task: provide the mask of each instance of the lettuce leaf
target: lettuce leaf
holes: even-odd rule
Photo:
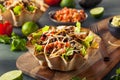
[[[4,11],[5,13],[6,8],[1,4],[0,3],[0,8],[3,14]]]
[[[27,10],[31,12],[35,11],[36,7],[31,5],[29,5],[28,7],[27,5]]]
[[[37,52],[39,52],[44,49],[43,48],[41,45],[35,44],[35,48]]]
[[[83,56],[85,56],[87,52],[86,51],[86,47],[84,46],[79,50],[81,51]]]
[[[46,25],[46,26],[42,28],[42,31],[43,33],[48,31],[50,27]]]
[[[27,50],[26,45],[26,40],[25,39],[15,38],[17,39],[13,39],[11,43],[11,49],[10,47],[11,51],[22,51]]]
[[[36,32],[32,33],[33,38],[35,39],[40,38],[41,35],[43,34],[42,31],[38,31],[40,32]]]
[[[62,57],[66,59],[66,60],[70,60],[67,58],[71,55],[73,55],[73,48],[66,48],[66,51],[63,55],[62,53]]]
[[[18,5],[19,6],[15,6],[13,9],[14,14],[16,15],[20,15],[22,10],[22,6]]]
[[[84,39],[83,43],[87,48],[90,47],[91,43],[93,40],[94,36],[93,35],[89,35]]]
[[[78,22],[77,21],[75,29],[75,33],[80,33],[81,25],[81,24],[82,23]]]

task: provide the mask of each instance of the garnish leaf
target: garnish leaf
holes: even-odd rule
[[[116,74],[110,77],[110,80],[120,80],[120,68],[119,68],[117,69],[116,70]]]
[[[26,47],[26,40],[25,39],[21,39],[17,38],[19,39],[13,39],[11,45],[11,51],[20,51],[27,50]]]
[[[3,35],[0,35],[0,43],[9,44],[10,44],[11,39],[9,39],[11,38],[5,35],[1,36]]]
[[[119,67],[116,71],[116,74],[120,75],[120,69]]]
[[[46,26],[42,28],[42,31],[43,33],[48,31],[50,27],[46,25]]]
[[[74,77],[70,80],[80,80],[82,79],[78,77]]]
[[[82,23],[78,22],[77,21],[75,29],[75,33],[80,33],[81,25],[81,24]]]
[[[27,50],[26,45],[26,39],[23,39],[21,38],[13,32],[11,36],[11,37],[4,35],[0,35],[0,43],[9,44],[11,45],[11,49],[10,47],[11,51],[22,51]]]
[[[11,51],[22,51],[27,50],[26,45],[26,39],[23,39],[21,38],[13,32],[12,35],[11,40],[12,38],[11,47]]]
[[[72,77],[72,79],[70,80],[87,80],[86,77],[82,78],[78,77]]]

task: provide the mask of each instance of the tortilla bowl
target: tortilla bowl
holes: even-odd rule
[[[32,53],[35,58],[41,62],[43,63],[41,64],[40,62],[40,65],[44,66],[44,65],[53,70],[64,71],[68,71],[75,70],[81,67],[87,61],[96,54],[96,53],[99,49],[101,38],[97,35],[88,29],[84,28],[81,28],[81,33],[73,34],[75,33],[71,30],[75,30],[75,26],[60,26],[58,27],[50,27],[48,31],[48,32],[43,33],[38,39],[36,42],[36,43],[40,48],[38,52],[36,47],[35,49],[34,47],[34,53]],[[85,46],[85,40],[87,40],[86,38],[88,35],[90,39],[91,34],[93,37],[90,43],[89,47],[84,47]],[[37,45],[34,45],[31,43],[34,39],[32,35],[32,34],[28,36],[29,40],[28,42],[35,47]],[[40,40],[43,35],[47,35],[46,39],[42,41]],[[49,34],[48,36],[49,30],[50,32],[53,30],[57,30],[53,33],[55,34]],[[62,33],[59,31],[64,31],[67,33]],[[56,36],[57,34],[57,37],[61,37],[62,34],[62,38],[56,38]],[[66,46],[67,42],[69,42],[70,42],[69,46],[68,43],[66,48]],[[58,42],[61,44],[57,44],[56,46],[56,42]],[[38,31],[38,32],[42,30],[43,30],[44,26],[43,28]],[[66,42],[66,41],[65,37],[69,41]],[[85,54],[83,54],[84,52],[84,48],[85,48]],[[60,49],[59,46],[59,45],[61,45]],[[69,32],[70,29],[71,32]],[[41,46],[42,44],[42,48]],[[68,30],[68,33],[67,31]],[[83,49],[83,52],[82,51]]]

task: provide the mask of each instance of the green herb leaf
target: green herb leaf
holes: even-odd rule
[[[110,80],[120,80],[120,75],[116,75],[118,74],[111,76]]]
[[[119,68],[117,69],[116,70],[116,74],[110,77],[110,80],[120,80],[120,68]]]
[[[48,31],[50,27],[48,26],[46,26],[42,28],[42,31],[43,33]]]
[[[13,32],[12,31],[11,38],[12,39],[16,39],[21,38]]]
[[[17,38],[19,39],[13,39],[11,43],[11,51],[22,51],[27,50],[26,47],[26,41],[27,40],[23,39]]]
[[[74,77],[70,80],[82,80],[78,77]]]
[[[11,46],[11,51],[22,51],[27,50],[26,45],[26,39],[23,39],[21,38],[13,32],[11,38],[12,39]]]
[[[81,24],[82,23],[78,22],[77,21],[75,29],[75,33],[80,33],[81,25]]]
[[[86,77],[82,78],[78,77],[74,77],[70,80],[87,80]]]
[[[116,74],[120,75],[120,69],[119,67],[116,71]]]
[[[9,44],[10,44],[11,39],[9,39],[11,38],[5,35],[0,35],[0,43]]]

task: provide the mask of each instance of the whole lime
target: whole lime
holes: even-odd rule
[[[22,31],[23,35],[27,36],[32,33],[36,31],[36,29],[37,31],[39,27],[38,26],[36,23],[29,21],[30,22],[25,22],[22,27]]]
[[[75,0],[62,0],[60,4],[61,7],[65,7],[74,8],[75,6]]]

